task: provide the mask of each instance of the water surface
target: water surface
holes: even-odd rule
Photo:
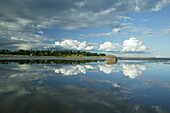
[[[101,61],[93,60],[92,61],[86,60],[32,60],[12,61],[0,61],[0,113],[115,113],[170,113],[170,64],[168,60],[160,62],[152,61],[137,61],[120,60],[116,63],[109,63],[105,61]]]

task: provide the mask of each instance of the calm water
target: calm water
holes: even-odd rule
[[[53,61],[48,61],[43,61],[0,61],[0,113],[170,113],[170,61],[157,62],[153,61],[152,62],[144,61],[118,61],[116,64],[112,63],[107,63],[104,61],[61,61],[57,60]]]

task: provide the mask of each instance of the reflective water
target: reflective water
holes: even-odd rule
[[[67,61],[60,60],[48,61],[47,60],[41,61],[25,61],[0,61],[0,113],[115,113],[170,113],[170,65],[169,61],[158,62],[152,61],[153,62],[145,61],[129,61],[121,60],[116,63],[111,63],[103,61]]]

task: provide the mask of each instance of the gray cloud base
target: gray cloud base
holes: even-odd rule
[[[6,41],[5,45],[0,46],[0,48],[7,48],[24,49],[37,48],[41,48],[45,46],[45,41],[54,41],[48,37],[44,33],[43,35],[42,29],[47,29],[57,27],[64,29],[86,29],[92,26],[104,26],[119,27],[124,25],[124,23],[120,23],[119,20],[124,19],[119,14],[125,14],[134,11],[140,12],[145,11],[157,11],[169,4],[168,0],[141,0],[143,1],[137,0],[108,0],[92,0],[94,1],[88,0],[49,0],[14,0],[16,1],[8,0],[0,0],[0,36],[1,40],[5,40]],[[16,40],[11,39],[11,37],[15,37]]]

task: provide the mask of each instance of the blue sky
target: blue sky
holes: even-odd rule
[[[170,38],[170,0],[101,0],[14,0],[16,1],[8,0],[0,0],[0,49],[8,49],[12,50],[25,49],[50,49],[57,50],[61,49],[68,50],[78,50],[103,53],[110,54],[114,54],[118,56],[147,56],[166,57],[170,57],[170,51],[169,46]]]

